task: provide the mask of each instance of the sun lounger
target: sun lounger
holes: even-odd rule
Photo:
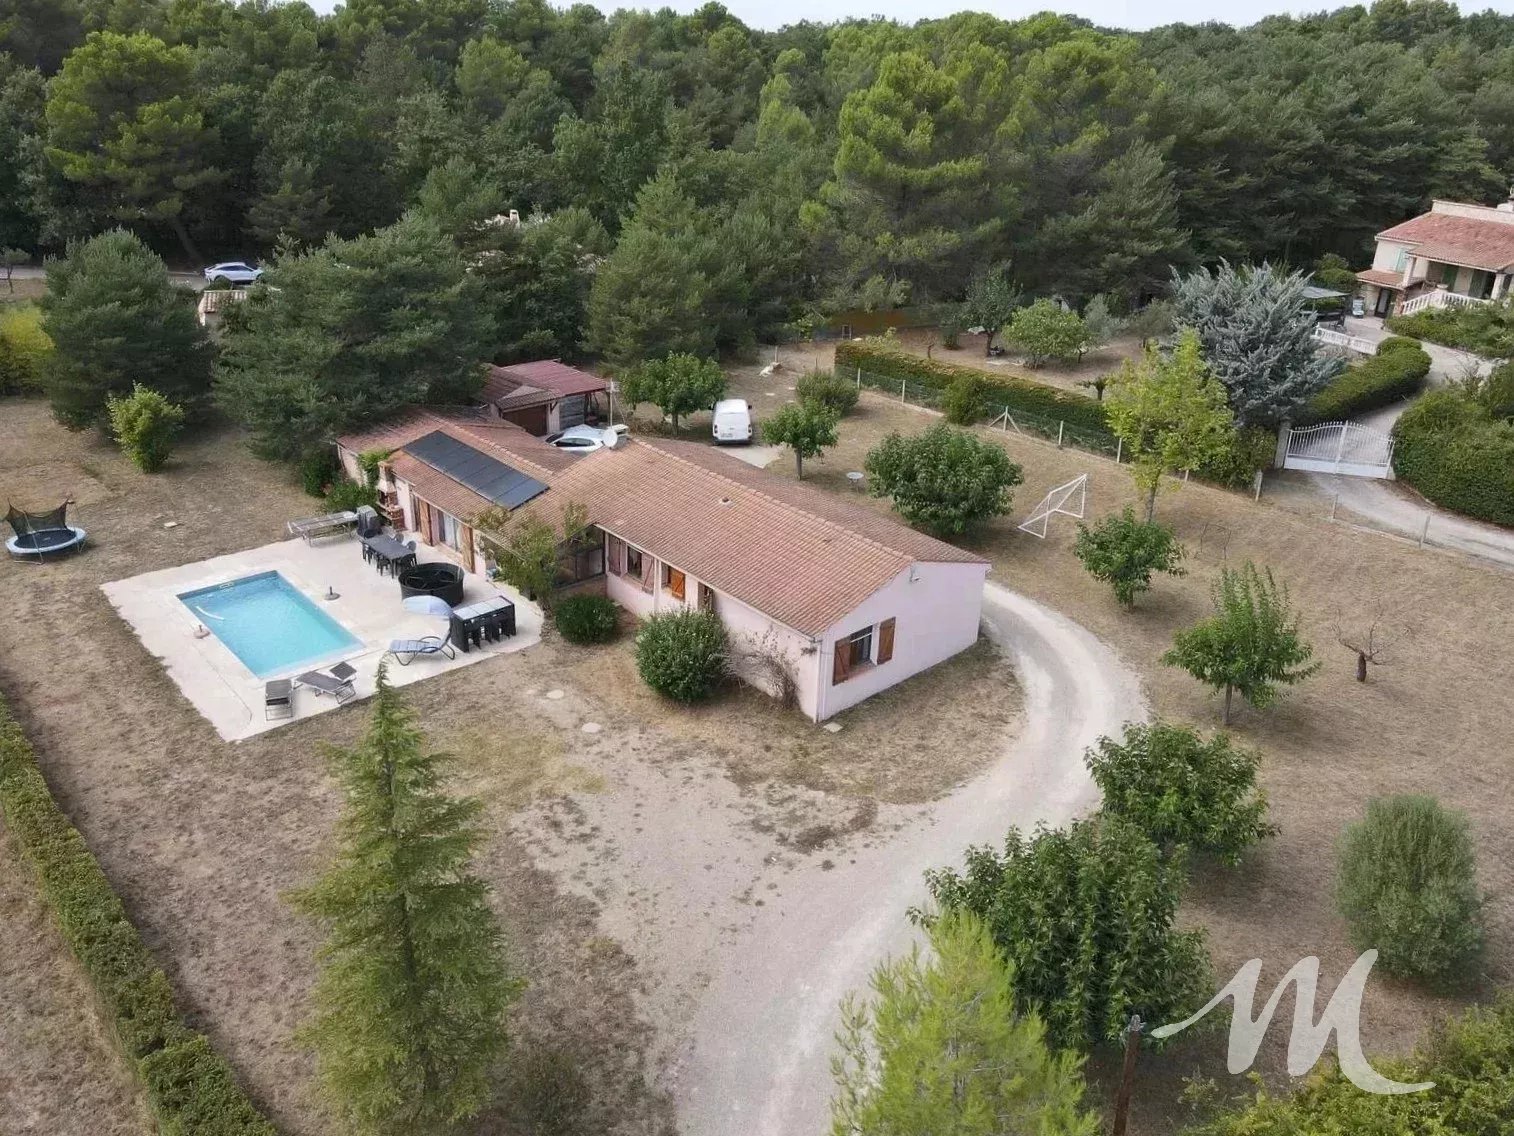
[[[308,545],[316,539],[339,534],[344,535],[356,526],[358,519],[357,513],[353,511],[345,511],[287,522],[286,528],[289,535],[302,537]]]
[[[271,720],[294,717],[291,680],[286,679],[265,682],[265,720]]]
[[[387,652],[393,655],[402,666],[407,666],[416,656],[436,655],[440,654],[450,659],[456,657],[454,650],[446,640],[437,636],[428,636],[421,639],[392,641]]]
[[[328,695],[336,699],[340,705],[356,697],[351,678],[341,679],[319,671],[311,671],[297,676],[295,683],[310,688],[318,695]]]

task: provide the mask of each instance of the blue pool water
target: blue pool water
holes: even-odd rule
[[[201,622],[258,678],[267,678],[362,648],[362,643],[274,570],[219,585],[179,594],[179,598]]]

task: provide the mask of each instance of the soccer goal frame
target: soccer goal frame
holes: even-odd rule
[[[1046,539],[1051,516],[1059,514],[1081,519],[1086,515],[1087,473],[1055,488],[1046,494],[1027,519],[1016,527],[1040,539]]]

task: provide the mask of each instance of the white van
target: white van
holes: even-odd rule
[[[754,427],[749,405],[744,399],[725,399],[717,402],[714,408],[712,434],[716,444],[728,443],[741,444],[751,443],[754,436]]]

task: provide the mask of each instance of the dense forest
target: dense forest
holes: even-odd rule
[[[261,256],[357,237],[421,215],[494,276],[502,357],[592,349],[614,359],[618,311],[665,313],[673,346],[734,351],[838,309],[959,300],[973,277],[1005,267],[1023,293],[1134,303],[1167,281],[1171,268],[1231,259],[1306,264],[1331,251],[1361,265],[1374,232],[1417,211],[1434,195],[1485,201],[1502,197],[1514,172],[1514,17],[1466,15],[1440,0],[1387,0],[1301,19],[1269,18],[1249,28],[1174,26],[1132,35],[1049,14],[1011,23],[975,12],[909,26],[879,19],[753,31],[713,2],[693,13],[556,9],[539,0],[355,0],[325,18],[301,3],[213,0],[4,0],[0,5],[0,248],[58,253],[70,239],[124,223],[173,260]],[[487,224],[515,209],[523,225]]]

